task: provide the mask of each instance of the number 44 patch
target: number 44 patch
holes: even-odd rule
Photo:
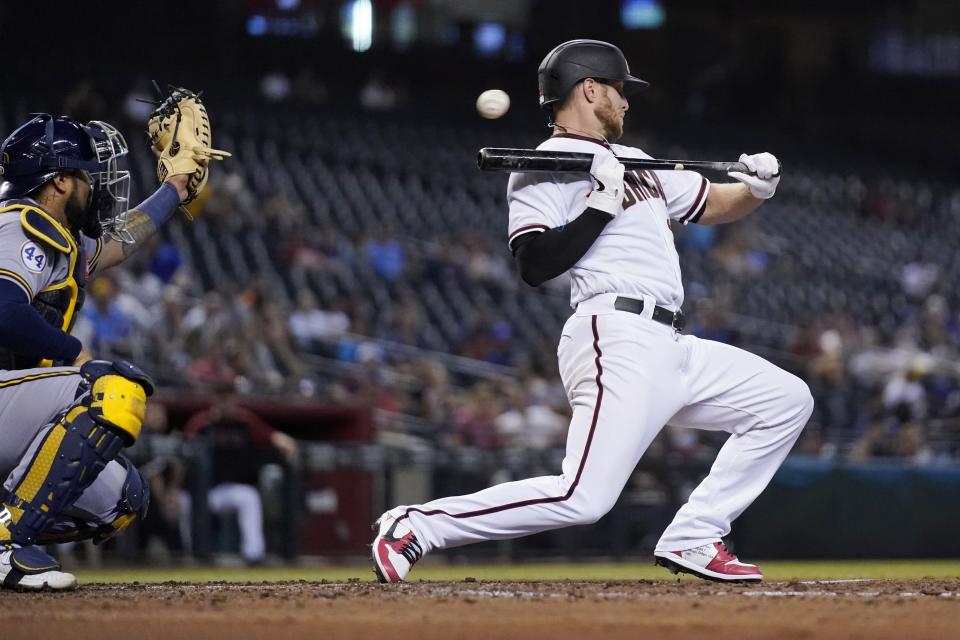
[[[21,247],[21,260],[24,266],[30,271],[34,273],[41,273],[46,265],[47,260],[44,252],[42,248],[32,241],[27,240]]]

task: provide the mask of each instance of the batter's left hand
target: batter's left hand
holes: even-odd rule
[[[742,154],[739,159],[754,175],[732,171],[728,175],[747,185],[752,195],[757,198],[763,200],[771,198],[774,194],[780,179],[780,164],[777,158],[772,154],[766,152],[752,155]]]

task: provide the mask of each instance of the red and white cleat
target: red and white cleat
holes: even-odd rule
[[[379,581],[383,583],[391,583],[403,581],[412,567],[423,555],[423,549],[416,536],[410,528],[387,512],[374,524],[373,529],[379,531],[372,544],[372,556],[374,571]]]
[[[682,551],[654,551],[655,563],[668,569],[673,573],[684,572],[705,579],[724,582],[760,582],[764,578],[758,566],[744,563],[728,551],[722,542],[716,542]]]

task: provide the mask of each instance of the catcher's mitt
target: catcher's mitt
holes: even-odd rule
[[[154,147],[161,152],[157,168],[158,181],[163,182],[171,175],[190,174],[187,187],[188,197],[182,204],[187,204],[196,198],[207,182],[209,160],[221,160],[232,155],[228,152],[211,148],[212,136],[209,116],[198,94],[182,87],[176,88],[171,86],[169,95],[160,102],[148,121],[147,132]]]

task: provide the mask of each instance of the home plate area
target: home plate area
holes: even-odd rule
[[[324,638],[401,637],[415,640],[493,638],[699,638],[744,640],[750,638],[953,638],[960,627],[960,580],[849,580],[766,582],[760,584],[726,585],[689,580],[595,581],[480,581],[468,578],[461,581],[428,581],[391,585],[362,582],[332,583],[328,582],[232,583],[90,584],[70,593],[5,593],[0,600],[6,638],[164,638]]]

